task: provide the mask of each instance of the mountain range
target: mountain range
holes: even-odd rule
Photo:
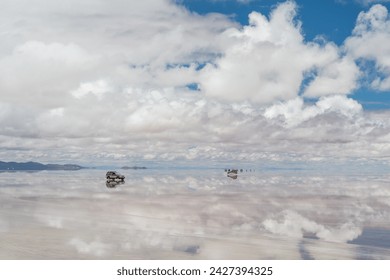
[[[33,161],[27,162],[6,162],[0,161],[0,170],[5,171],[3,170],[12,171],[27,171],[48,170],[79,170],[84,168],[86,168],[81,166],[73,164],[63,164],[65,165],[57,164],[44,164],[37,162],[31,162]]]
[[[143,169],[148,169],[146,167],[134,166],[130,167],[128,166],[124,166],[120,168],[126,170],[132,169],[134,170]]]

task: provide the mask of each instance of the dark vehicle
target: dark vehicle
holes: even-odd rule
[[[124,181],[125,177],[125,176],[120,174],[115,171],[109,171],[106,173],[106,177],[107,181]]]
[[[238,174],[238,169],[225,169],[225,171],[228,177],[234,179],[234,180],[238,178],[237,172]]]

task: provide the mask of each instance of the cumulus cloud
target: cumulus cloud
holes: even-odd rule
[[[356,117],[360,113],[362,112],[362,106],[354,100],[343,96],[336,95],[336,96],[325,97],[321,98],[315,105],[306,106],[302,98],[298,97],[289,101],[271,106],[266,109],[264,115],[268,119],[274,119],[280,116],[284,117],[285,122],[289,126],[297,125],[318,115],[331,112],[336,112],[350,118]]]
[[[361,12],[358,17],[352,36],[348,38],[345,43],[345,46],[349,54],[355,59],[363,59],[362,63],[364,69],[364,62],[369,61],[373,61],[375,64],[375,70],[370,69],[366,69],[366,72],[375,72],[373,73],[367,73],[374,77],[371,83],[372,87],[379,90],[385,91],[390,89],[390,52],[388,46],[390,43],[390,22],[387,8],[379,4],[372,6],[367,12]]]
[[[386,44],[378,43],[387,41],[387,10],[379,5],[360,15],[354,33],[341,48],[332,42],[305,40],[300,22],[296,19],[297,5],[290,0],[277,6],[268,17],[257,12],[250,13],[248,26],[242,26],[221,14],[198,15],[189,11],[175,1],[161,0],[132,1],[116,0],[109,3],[101,0],[74,1],[20,0],[2,2],[0,13],[0,144],[0,158],[7,160],[73,161],[97,164],[132,160],[153,161],[186,160],[215,161],[232,159],[254,161],[266,158],[277,160],[299,154],[310,154],[311,158],[325,156],[389,156],[389,123],[388,112],[364,112],[352,95],[362,74],[355,61],[374,59],[381,77],[371,82],[375,88],[387,89],[388,72]],[[370,37],[378,39],[371,45]],[[309,97],[314,103],[307,102]]]
[[[58,103],[66,101],[66,93],[83,83],[104,79],[111,79],[119,87],[126,85],[148,87],[161,87],[169,83],[169,87],[184,86],[187,82],[180,78],[190,69],[186,67],[175,69],[166,69],[167,64],[175,64],[200,62],[220,52],[221,40],[217,40],[219,32],[233,25],[224,16],[212,15],[203,17],[194,15],[168,1],[161,0],[138,3],[129,3],[125,1],[117,0],[109,5],[103,1],[86,1],[82,3],[69,2],[69,4],[47,5],[46,1],[38,0],[27,3],[34,8],[26,12],[22,7],[24,1],[13,1],[5,1],[2,11],[2,40],[7,42],[2,49],[2,57],[0,67],[2,91],[22,100],[29,96],[42,99],[57,99]],[[178,80],[163,78],[171,72],[171,76],[179,76]],[[163,77],[155,79],[155,75]],[[77,6],[79,12],[74,11]]]
[[[301,24],[295,20],[297,5],[293,2],[289,1],[279,5],[273,12],[268,19],[263,15],[253,11],[249,16],[249,25],[239,30],[235,29],[227,31],[227,35],[235,39],[235,43],[225,51],[224,55],[213,64],[208,66],[203,73],[204,77],[201,81],[202,88],[206,95],[224,100],[235,101],[247,100],[262,103],[267,103],[277,100],[286,100],[297,97],[300,92],[304,79],[311,76],[312,82],[304,89],[304,96],[315,97],[337,94],[349,94],[356,86],[356,82],[360,71],[352,60],[341,55],[337,46],[331,43],[325,43],[305,42],[301,29]]]

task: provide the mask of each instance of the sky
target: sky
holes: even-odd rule
[[[390,148],[390,1],[355,0],[293,1],[248,0],[151,0],[137,1],[115,0],[58,1],[46,0],[1,0],[0,21],[0,150],[0,161],[70,162],[91,165],[134,163],[139,164],[210,164],[240,162],[252,163],[267,162],[327,162],[338,161],[363,163],[374,162],[389,164]]]

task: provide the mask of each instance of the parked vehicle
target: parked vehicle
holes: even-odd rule
[[[108,171],[106,174],[106,178],[108,182],[111,181],[124,181],[125,177],[125,176],[120,174],[115,171]]]

